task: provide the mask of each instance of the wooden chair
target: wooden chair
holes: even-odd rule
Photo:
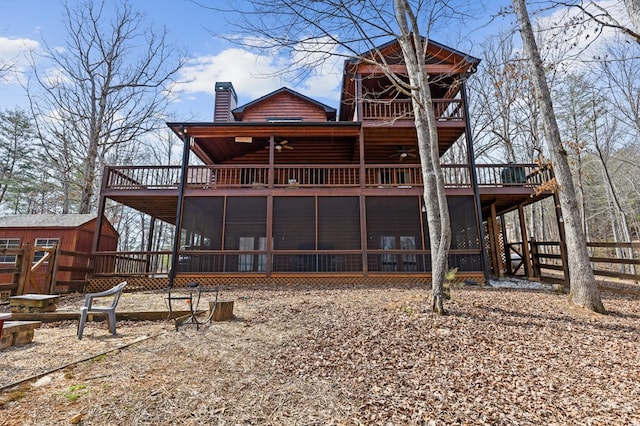
[[[77,335],[78,339],[82,339],[83,331],[89,313],[94,314],[102,314],[106,315],[109,329],[112,335],[116,336],[116,317],[115,310],[123,290],[127,283],[128,282],[124,281],[112,288],[103,292],[93,293],[89,293],[85,295],[85,302],[80,311],[80,320],[78,326]],[[93,304],[94,299],[106,297],[110,297],[113,296],[112,302],[110,306],[104,306],[94,307]]]

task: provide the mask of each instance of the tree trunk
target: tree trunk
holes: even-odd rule
[[[576,196],[566,152],[562,144],[558,126],[553,109],[551,98],[539,52],[526,8],[524,0],[512,0],[530,70],[532,82],[541,112],[546,139],[553,164],[556,179],[560,187],[558,191],[565,230],[570,284],[570,291],[569,298],[571,302],[586,309],[606,314],[600,295],[590,263],[584,235],[582,230]]]
[[[431,310],[438,314],[446,314],[443,304],[443,292],[451,235],[448,207],[443,175],[440,163],[436,122],[428,76],[425,65],[426,44],[420,35],[416,20],[407,0],[394,0],[396,18],[401,33],[398,38],[403,54],[409,78],[421,166],[424,183],[424,199],[429,230],[432,267],[432,291]]]

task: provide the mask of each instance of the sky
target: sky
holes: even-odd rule
[[[167,38],[170,43],[187,52],[188,60],[179,77],[183,83],[177,87],[178,93],[170,108],[170,114],[178,120],[195,121],[211,121],[213,116],[214,84],[219,81],[232,81],[239,98],[238,106],[285,86],[333,107],[338,107],[339,87],[341,82],[342,58],[313,74],[302,83],[287,81],[280,77],[264,77],[282,67],[281,58],[275,58],[267,54],[257,55],[213,36],[209,30],[213,29],[222,33],[231,33],[234,29],[226,27],[225,19],[213,11],[204,9],[191,0],[129,0],[133,7],[144,13],[155,27],[165,26],[169,32]],[[44,42],[53,47],[62,46],[66,35],[63,4],[60,0],[0,0],[0,60],[15,62],[17,73],[0,81],[0,110],[27,106],[25,93],[18,81],[19,77],[24,80],[29,67],[24,54],[29,50],[38,51]],[[478,0],[485,8],[485,13],[462,28],[447,28],[445,33],[430,35],[433,39],[472,55],[487,34],[496,33],[500,26],[509,25],[509,19],[490,20],[490,15],[502,6],[510,4],[509,0]],[[38,63],[39,68],[47,65]],[[75,0],[68,0],[72,5]],[[107,6],[112,1],[106,0]]]
[[[338,59],[320,72],[313,74],[302,83],[285,80],[281,77],[264,77],[270,73],[276,72],[283,65],[269,55],[257,55],[213,36],[209,31],[232,32],[220,15],[210,10],[204,9],[191,0],[131,0],[131,4],[146,15],[158,27],[165,26],[169,32],[167,39],[178,48],[185,49],[188,54],[188,62],[178,78],[185,83],[177,87],[179,94],[172,103],[170,112],[179,119],[194,121],[211,121],[213,114],[214,84],[219,81],[231,81],[239,98],[239,106],[285,86],[337,109],[338,105],[343,59]],[[62,46],[66,35],[63,4],[60,0],[0,0],[0,59],[17,64],[17,74],[6,77],[0,84],[0,110],[27,105],[24,91],[18,83],[18,77],[24,80],[29,67],[24,54],[29,50],[38,51],[44,43],[53,47]]]

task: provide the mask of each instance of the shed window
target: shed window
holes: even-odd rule
[[[40,238],[35,240],[35,247],[51,248],[60,243],[60,238]],[[37,263],[39,261],[44,257],[45,253],[44,251],[35,251],[34,254],[33,263]]]
[[[20,239],[0,239],[0,249],[18,249],[20,244]],[[0,263],[15,263],[16,259],[16,255],[11,255],[3,254],[5,255],[0,254]]]

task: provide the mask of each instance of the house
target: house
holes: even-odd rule
[[[28,253],[31,264],[36,264],[45,256],[45,251],[33,248],[51,248],[55,246],[61,251],[83,253],[88,255],[92,254],[94,237],[96,233],[98,221],[95,214],[27,214],[0,217],[0,269],[11,269],[15,267],[16,257],[14,250],[29,247]],[[58,285],[57,291],[78,290],[69,283],[85,279],[85,272],[65,270],[73,266],[87,268],[89,257],[66,256],[61,261],[55,279]],[[99,250],[104,251],[116,251],[118,242],[118,233],[108,221],[105,219],[100,221],[99,234],[100,241]],[[0,283],[7,284],[14,282],[13,273],[0,273]],[[39,269],[32,271],[36,274],[41,274],[34,281],[34,287],[39,287],[42,283],[44,272]],[[47,292],[37,288],[29,288],[29,282],[23,293],[36,292]]]
[[[339,111],[285,87],[239,107],[232,82],[218,82],[215,86],[215,110],[212,122],[172,122],[167,125],[184,142],[183,166],[107,166],[100,194],[100,218],[107,202],[123,204],[148,215],[151,219],[172,224],[181,231],[172,251],[137,253],[96,253],[95,288],[106,288],[122,277],[138,277],[156,289],[167,285],[167,277],[180,285],[192,280],[214,284],[360,283],[427,282],[431,271],[428,231],[423,198],[423,186],[411,102],[406,95],[394,89],[380,67],[354,59],[345,63]],[[458,268],[459,276],[483,280],[490,274],[502,271],[506,262],[498,224],[500,215],[551,194],[534,190],[551,177],[551,171],[532,164],[476,165],[474,159],[465,92],[466,77],[475,71],[479,60],[430,40],[427,64],[437,121],[439,150],[442,156],[455,145],[464,152],[466,161],[455,164],[443,164],[452,226],[449,266]],[[378,48],[397,73],[405,71],[397,42],[390,42]],[[518,178],[502,179],[506,169]]]

